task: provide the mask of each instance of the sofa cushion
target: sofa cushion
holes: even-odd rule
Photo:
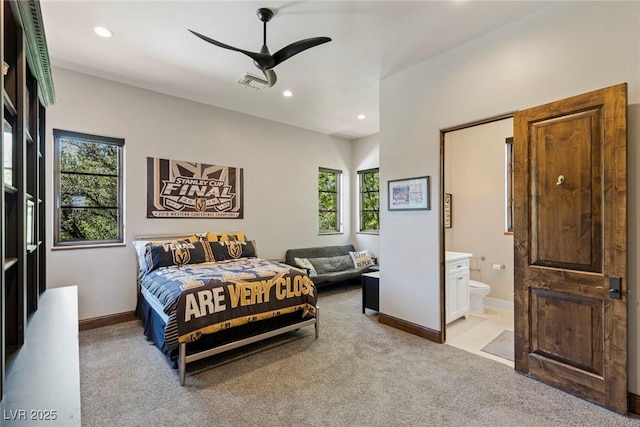
[[[318,275],[323,274],[349,270],[354,268],[354,266],[350,256],[348,255],[338,255],[340,256],[323,257],[313,258],[309,258],[310,263],[313,265]]]
[[[349,253],[356,251],[353,245],[338,245],[336,246],[328,246],[290,249],[286,251],[285,258],[287,264],[301,268],[309,268],[301,266],[302,259],[307,259],[316,272],[316,275],[308,274],[312,281],[317,285],[328,283],[336,283],[360,278],[361,274],[369,271],[369,265],[356,268],[354,263]],[[301,260],[300,263],[295,259]]]
[[[294,259],[295,257],[308,259],[322,257],[330,257],[344,255],[348,255],[350,251],[355,251],[354,245],[339,245],[335,246],[312,247],[306,248],[287,249],[285,256],[285,262],[290,265],[296,265]]]
[[[310,276],[311,280],[316,284],[329,283],[335,283],[342,282],[359,278],[364,271],[352,269],[351,270],[339,271],[334,272],[326,273],[312,277]]]

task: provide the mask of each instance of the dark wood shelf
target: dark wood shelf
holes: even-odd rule
[[[20,345],[12,344],[7,344],[6,346],[6,350],[7,358],[9,358],[20,349],[21,346]]]
[[[14,188],[13,186],[6,183],[4,183],[4,189],[5,193],[15,194],[18,190],[15,186]]]
[[[18,258],[14,258],[13,257],[9,258],[5,258],[4,261],[4,267],[3,271],[7,271],[8,270],[18,262]]]
[[[12,169],[7,179],[0,175],[4,190],[4,202],[0,207],[3,220],[0,224],[0,235],[3,241],[0,247],[0,256],[3,260],[3,273],[0,277],[0,360],[0,407],[6,413],[8,396],[23,398],[14,407],[29,415],[27,402],[35,404],[34,409],[44,410],[57,409],[45,401],[33,401],[34,391],[41,389],[56,397],[59,393],[57,380],[64,378],[56,372],[56,379],[41,382],[38,377],[47,378],[51,369],[51,350],[55,345],[34,335],[27,341],[28,329],[37,323],[39,302],[46,289],[46,257],[37,250],[46,244],[37,242],[38,238],[45,240],[44,214],[46,202],[45,147],[47,138],[45,122],[46,108],[54,102],[53,83],[39,2],[11,1],[0,2],[0,36],[2,40],[0,59],[11,66],[3,79],[1,104],[8,134],[3,131],[0,142],[11,146]],[[58,414],[59,425],[71,425]],[[25,360],[26,364],[11,365],[11,360]],[[22,417],[16,425],[32,425]],[[5,413],[0,424],[12,423]],[[43,312],[42,322],[53,325]],[[75,325],[77,340],[77,314],[76,310]],[[40,204],[30,211],[36,200]],[[30,226],[33,234],[26,236]],[[62,301],[66,311],[70,307]],[[75,296],[72,304],[78,305]],[[27,224],[27,216],[31,222]]]
[[[12,116],[16,116],[17,115],[17,111],[10,97],[4,88],[3,89],[3,96],[4,106],[9,112]]]

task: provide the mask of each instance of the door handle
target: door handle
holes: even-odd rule
[[[609,277],[609,297],[612,299],[621,299],[621,277]]]

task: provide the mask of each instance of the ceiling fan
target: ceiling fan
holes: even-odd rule
[[[277,77],[273,69],[277,65],[295,55],[312,47],[331,41],[331,38],[325,37],[317,37],[300,40],[290,44],[281,49],[272,55],[269,51],[266,40],[267,24],[274,15],[273,11],[267,8],[261,8],[256,11],[259,20],[263,22],[263,44],[259,52],[254,52],[248,51],[224,44],[194,31],[189,29],[190,32],[203,40],[225,49],[241,52],[253,59],[255,66],[263,72],[270,88],[277,82]]]

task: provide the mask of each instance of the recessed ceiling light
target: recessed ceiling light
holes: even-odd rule
[[[110,38],[114,36],[114,33],[108,29],[104,27],[98,26],[94,27],[93,28],[94,33],[101,37],[106,38]]]
[[[283,92],[283,96],[287,97],[291,97],[293,94],[290,90],[286,90]]]
[[[360,120],[363,120],[367,117],[363,114],[360,114],[356,117]]]

